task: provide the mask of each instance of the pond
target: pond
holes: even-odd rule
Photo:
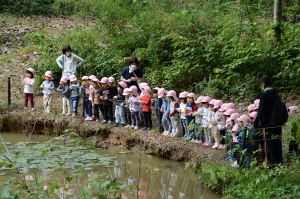
[[[43,158],[41,155],[35,157],[35,154],[38,149],[34,146],[47,146],[49,145],[40,145],[54,138],[53,137],[41,135],[34,135],[29,139],[25,134],[9,133],[0,133],[0,135],[7,144],[10,151],[16,148],[24,147],[23,143],[34,140],[40,144],[30,144],[31,152],[21,151],[23,156],[29,155],[33,157],[28,170],[24,168],[24,172],[28,177],[27,181],[31,179],[32,169],[37,169],[31,165],[39,164],[38,170],[34,175],[45,178],[45,185],[49,182],[55,182],[63,187],[66,183],[67,176],[73,175],[75,177],[68,183],[68,187],[73,187],[75,192],[87,182],[86,178],[76,174],[80,173],[78,169],[81,162],[84,162],[83,171],[90,176],[93,174],[105,174],[107,178],[116,180],[118,182],[122,182],[126,187],[122,192],[125,198],[132,199],[139,195],[139,198],[164,199],[175,199],[179,198],[192,199],[220,199],[221,195],[216,194],[207,189],[201,187],[197,180],[197,174],[184,169],[185,164],[181,162],[175,162],[156,156],[148,155],[143,153],[128,151],[121,147],[113,146],[109,146],[109,149],[100,150],[91,150],[78,147],[73,150],[72,155],[68,154],[59,154],[46,158],[50,153],[45,153]],[[9,171],[5,170],[0,177],[0,187],[13,174]],[[59,165],[64,168],[63,171],[55,169],[53,173],[49,173],[49,169],[55,168],[55,162],[56,158],[64,158],[59,161]],[[136,187],[132,184],[139,185],[139,192],[136,191]],[[42,162],[47,159],[47,165],[44,167]],[[57,151],[53,145],[51,145],[51,151]],[[62,198],[58,192],[55,198]],[[64,153],[71,148],[63,148]],[[69,198],[77,198],[76,193]],[[61,164],[63,159],[67,164]],[[106,165],[103,160],[107,161]],[[29,164],[27,158],[26,162]]]

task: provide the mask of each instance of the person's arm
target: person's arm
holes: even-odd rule
[[[124,68],[121,74],[121,80],[127,83],[131,83],[131,79],[126,80],[128,79],[124,78],[126,77],[127,69],[129,67],[125,67],[127,68]]]
[[[55,86],[53,82],[51,81],[50,87],[49,90],[54,90],[55,88]]]
[[[73,83],[72,87],[73,89],[80,88],[80,86],[78,82],[74,85]]]
[[[64,92],[63,90],[62,95],[66,95],[69,91],[69,86],[65,85],[64,86]]]
[[[85,61],[85,60],[75,54],[72,53],[74,59],[75,59],[77,66],[76,64],[76,68],[80,67]]]
[[[170,117],[171,117],[177,113],[177,110],[175,109],[179,108],[179,105],[177,101],[174,105],[174,110],[171,114],[170,112]]]
[[[62,69],[62,59],[63,55],[59,56],[56,60],[56,62],[61,69]]]
[[[168,99],[165,101],[167,102],[166,113],[166,114],[170,114],[170,100]]]
[[[45,82],[44,80],[40,86],[40,88],[44,88],[44,82]]]
[[[62,85],[59,85],[57,89],[57,92],[62,92],[63,91],[62,87],[63,89]]]

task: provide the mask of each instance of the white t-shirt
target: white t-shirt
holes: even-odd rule
[[[226,119],[223,113],[224,112],[217,111],[215,115],[215,119],[217,120],[218,124],[217,126],[218,130],[224,130],[225,128],[226,123]],[[219,120],[216,119],[220,116],[221,116],[221,119]]]
[[[187,109],[187,104],[185,104],[181,102],[179,107],[181,114],[181,119],[186,119],[185,113],[186,107]]]
[[[63,72],[70,72],[71,74],[75,74],[76,70],[77,67],[81,66],[84,62],[84,60],[78,56],[72,53],[71,52],[71,56],[69,57],[65,55],[63,55],[59,56],[56,60],[57,63],[60,68],[63,68],[62,64],[62,60],[64,56],[64,68]]]
[[[23,80],[24,86],[24,93],[34,94],[32,93],[34,93],[34,89],[35,79],[33,78],[27,78],[27,77]],[[29,84],[31,85],[28,85]]]

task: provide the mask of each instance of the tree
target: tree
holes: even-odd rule
[[[281,35],[282,31],[281,27],[282,17],[282,0],[274,0],[274,22],[275,28],[274,26],[275,38],[277,43],[280,43],[281,39]]]

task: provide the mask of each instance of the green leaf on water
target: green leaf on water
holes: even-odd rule
[[[90,184],[91,189],[92,188],[94,192],[98,192],[100,187],[100,186],[98,182],[93,182],[91,183]]]
[[[84,186],[82,192],[83,197],[88,197],[89,194],[89,190],[87,186]]]

